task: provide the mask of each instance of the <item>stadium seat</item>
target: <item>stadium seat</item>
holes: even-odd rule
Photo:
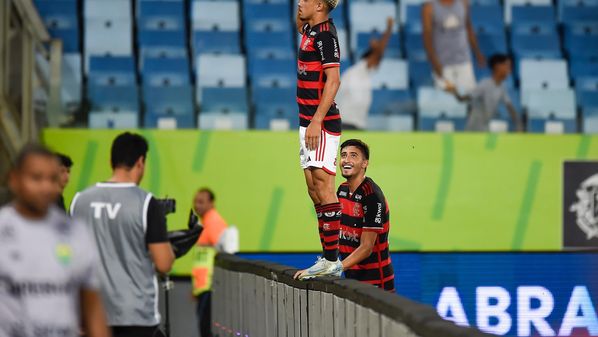
[[[404,132],[410,132],[414,130],[414,117],[411,115],[369,115],[367,121],[367,129],[377,131]]]
[[[113,20],[132,20],[132,1],[114,0],[83,0],[84,16],[86,20],[90,19]]]
[[[419,15],[419,19],[417,15],[413,15],[417,10],[408,9],[411,7],[413,8],[418,7],[419,13],[421,13],[420,11],[421,6],[426,0],[403,0],[399,1],[400,11],[399,9],[400,17],[400,25],[404,25],[409,22],[409,19],[416,19],[421,22],[421,14]]]
[[[91,129],[133,129],[138,128],[139,124],[138,120],[139,118],[137,112],[130,112],[122,111],[117,113],[113,112],[94,112],[92,111],[89,115],[89,122],[88,127]]]
[[[244,87],[246,75],[245,60],[244,56],[238,55],[215,55],[206,54],[197,56],[197,83],[198,89],[202,87]]]
[[[189,85],[176,85],[164,87],[159,87],[148,85],[143,85],[143,96],[145,104],[145,112],[157,115],[162,115],[191,116],[193,119],[195,114],[193,106],[193,88]]]
[[[582,118],[582,131],[586,133],[598,133],[598,87],[595,91],[588,91],[578,94],[579,100],[579,105],[581,106]]]
[[[239,31],[241,27],[240,22],[240,9],[238,1],[192,1],[192,12],[191,16],[192,22],[192,27],[193,31],[220,31],[224,32]]]
[[[125,85],[133,85],[136,83],[135,68],[133,57],[106,57],[94,56],[90,58],[90,68],[88,78],[88,85],[110,85],[114,86]]]
[[[370,49],[370,41],[374,38],[379,39],[382,34],[376,33],[368,33],[364,32],[362,33],[358,33],[357,38],[357,43],[356,47],[354,51],[354,58],[360,58],[364,53]],[[399,58],[402,56],[401,47],[402,44],[399,33],[393,33],[390,38],[384,55],[385,58]],[[340,55],[344,55],[342,51]]]
[[[48,31],[53,38],[61,39],[63,42],[63,51],[66,53],[80,53],[79,34],[79,22],[78,17],[77,2],[72,0],[36,0],[35,4],[40,15],[41,16]]]
[[[528,117],[531,118],[542,118],[546,119],[550,118],[573,119],[576,117],[576,105],[575,94],[572,89],[526,89],[521,92],[521,97],[522,105],[526,108]]]
[[[528,132],[537,133],[558,134],[569,133],[573,133],[577,132],[577,123],[575,119],[564,119],[550,118],[546,119],[542,118],[538,119],[534,118],[528,118],[527,129]]]
[[[372,78],[372,85],[373,89],[380,89],[403,90],[408,89],[409,83],[409,73],[407,64],[404,60],[384,58]]]
[[[139,1],[137,8],[137,29],[140,31],[161,31],[165,30],[170,31],[174,30],[183,31],[186,29],[184,3],[183,1]]]
[[[581,76],[575,79],[575,84],[576,90],[591,91],[598,92],[598,76]]]
[[[588,76],[598,77],[598,59],[593,61],[592,60],[574,59],[569,62],[571,76],[574,80],[580,77],[590,77]]]
[[[80,106],[82,99],[82,71],[81,58],[80,54],[63,54],[63,61],[61,69],[62,79],[62,93],[61,95],[63,104],[66,108],[67,111],[75,110]]]
[[[410,86],[415,89],[425,86],[434,86],[432,75],[431,67],[428,61],[417,61],[409,60],[409,72]]]
[[[214,113],[210,112],[201,112],[198,117],[198,127],[203,130],[246,130],[248,127],[248,115],[245,113],[240,113],[234,112],[226,113],[218,112]]]
[[[596,22],[598,17],[598,1],[578,0],[561,0],[559,6],[559,15],[560,21],[566,24],[578,22]]]
[[[513,23],[511,30],[511,39],[512,49],[517,59],[526,58],[562,58],[560,43],[560,38],[557,32],[555,25],[551,23],[543,24]]]
[[[144,116],[144,127],[147,128],[169,129],[196,128],[195,120],[195,116],[193,114],[189,115],[185,115],[163,114],[157,113],[147,112]]]
[[[529,60],[525,59],[521,61],[519,69],[520,86],[522,90],[531,89],[565,89],[569,88],[569,78],[567,70],[567,63],[563,60],[544,60],[540,61],[536,60]]]
[[[241,48],[240,33],[237,31],[201,31],[193,31],[193,51],[195,55],[203,53],[222,54],[241,54]]]
[[[417,104],[419,112],[419,130],[446,132],[450,131],[463,130],[465,126],[467,112],[465,104],[460,103],[451,95],[443,91],[432,88],[425,87],[418,89]]]
[[[90,102],[92,111],[97,112],[139,112],[139,95],[137,85],[92,85],[88,87],[88,95]]]
[[[552,6],[552,0],[505,0],[504,5],[504,12],[505,24],[510,25],[512,21],[512,7],[517,6]]]
[[[406,13],[404,14],[402,12],[402,16],[404,15],[406,20],[404,26],[405,31],[409,33],[416,33],[421,34],[423,30],[421,20],[421,12],[422,4],[410,4],[405,7]]]
[[[369,111],[369,116],[374,116],[378,115],[382,116],[401,115],[413,115],[416,110],[414,98],[409,90],[403,90],[377,89],[373,91],[372,102]]]
[[[297,105],[289,102],[274,101],[276,102],[261,102],[256,104],[255,127],[257,129],[262,129],[278,131],[296,130],[299,126],[299,118],[297,112]]]
[[[512,7],[512,23],[555,23],[556,18],[554,8],[552,5],[539,5],[535,6],[523,5],[516,5]]]
[[[505,32],[503,31],[499,33],[482,33],[478,32],[476,37],[478,42],[479,47],[483,54],[489,56],[496,53],[500,53],[504,54],[507,53],[507,41]]]
[[[385,31],[388,17],[392,17],[396,23],[397,7],[394,2],[376,2],[372,3],[362,2],[351,2],[349,5],[349,19],[351,26],[351,43],[353,46],[357,45],[357,39],[358,33],[362,33],[381,32]],[[395,23],[393,32],[398,32],[399,25]]]
[[[84,50],[86,57],[86,70],[89,63],[88,58],[93,55],[128,56],[132,55],[133,49],[132,25],[130,20],[122,19],[124,20],[111,19],[107,20],[103,19],[92,19],[90,18],[85,20],[85,41]]]
[[[186,58],[144,58],[141,67],[141,72],[144,85],[149,86],[175,86],[188,85],[190,82],[190,75],[188,59]]]
[[[249,112],[247,90],[246,88],[203,88],[201,92],[202,96],[197,98],[197,102],[201,107],[201,112],[214,112],[227,113],[234,112],[247,113]]]
[[[177,48],[186,51],[186,33],[184,29],[182,30],[154,31],[148,30],[138,31],[138,41],[140,48],[145,49],[159,47],[168,47]]]
[[[481,33],[491,33],[498,34],[504,31],[504,23],[502,13],[502,9],[500,5],[472,5],[470,9],[472,24],[476,32]]]
[[[405,43],[406,55],[409,60],[416,61],[423,61],[427,60],[427,56],[423,44],[423,39],[421,33],[405,33]]]
[[[295,87],[297,75],[296,74],[297,70],[295,61],[287,59],[274,60],[264,59],[256,59],[251,62],[250,75],[251,82],[255,88],[256,86],[263,87],[279,87],[281,88],[286,87],[291,88]]]

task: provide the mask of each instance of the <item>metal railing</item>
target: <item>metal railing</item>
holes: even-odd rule
[[[31,0],[0,0],[0,204],[5,198],[6,192],[4,178],[10,162],[24,143],[37,140],[42,126],[58,126],[69,119],[62,113],[61,100],[61,75],[62,41],[51,39]]]
[[[299,281],[292,279],[296,269],[263,261],[245,260],[235,256],[220,253],[216,259],[213,282],[212,313],[212,330],[215,336],[270,337],[331,337],[335,336],[348,337],[417,337],[474,337],[491,336],[473,328],[460,327],[441,318],[433,308],[354,280],[334,278],[327,278],[309,281]]]

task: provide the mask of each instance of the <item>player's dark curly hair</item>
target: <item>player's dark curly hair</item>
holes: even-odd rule
[[[369,146],[364,142],[362,140],[356,139],[349,139],[342,143],[340,148],[342,149],[349,146],[353,146],[359,148],[366,160],[369,160],[370,154]]]
[[[147,158],[148,146],[146,139],[142,135],[126,132],[119,135],[114,139],[111,150],[111,165],[113,169],[119,167],[132,168],[140,157]]]

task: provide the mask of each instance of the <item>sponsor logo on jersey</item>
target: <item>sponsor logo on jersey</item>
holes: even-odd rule
[[[357,200],[361,200],[362,199],[362,195],[358,194],[355,194],[355,199]]]
[[[380,224],[382,223],[382,203],[377,203],[377,211],[375,219],[375,223]]]
[[[323,230],[327,231],[330,230],[330,224],[328,223],[324,223],[323,226]]]
[[[337,212],[326,212],[323,214],[327,217],[334,217],[336,213]]]
[[[356,231],[351,231],[343,230],[341,229],[339,233],[339,237],[344,240],[346,240],[358,243],[360,242],[359,236]]]
[[[297,70],[299,75],[301,75],[306,76],[307,74],[307,66],[306,66],[299,64]],[[312,159],[308,158],[308,162],[309,161]]]
[[[344,197],[348,196],[347,195],[347,192],[345,191],[341,191],[340,193],[339,191],[339,196]]]

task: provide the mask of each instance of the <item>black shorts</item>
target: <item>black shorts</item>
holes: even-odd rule
[[[165,337],[164,333],[160,330],[159,326],[148,327],[144,326],[112,326],[112,333],[113,337]]]

